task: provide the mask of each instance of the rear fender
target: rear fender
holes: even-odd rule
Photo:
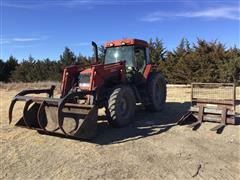
[[[153,66],[152,64],[147,64],[145,67],[143,74],[145,81],[147,80],[149,75],[154,67]]]

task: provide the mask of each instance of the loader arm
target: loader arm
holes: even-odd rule
[[[66,67],[64,70],[62,78],[61,86],[60,91],[61,89],[61,98],[62,98],[68,94],[69,90],[78,85],[78,76],[79,72],[80,72],[85,69],[84,68],[83,66],[77,66],[73,65],[73,66]]]

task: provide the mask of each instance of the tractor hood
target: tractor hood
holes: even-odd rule
[[[80,72],[78,80],[79,81],[79,85],[80,89],[85,90],[92,90],[92,82],[91,84],[92,80],[93,72],[92,68],[87,68],[89,69],[86,69]]]
[[[84,69],[84,70],[79,73],[81,74],[91,74],[92,72],[92,68],[86,68],[88,69]]]

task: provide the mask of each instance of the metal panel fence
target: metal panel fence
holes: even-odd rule
[[[180,102],[182,103],[187,102],[191,102],[192,98],[196,98],[207,99],[224,101],[225,100],[230,100],[228,101],[235,99],[235,109],[236,113],[240,114],[240,86],[238,86],[234,88],[234,85],[230,83],[226,84],[218,83],[204,84],[204,85],[200,83],[194,83],[192,89],[193,87],[193,92],[191,96],[192,88],[191,90],[191,85],[167,85],[167,102]],[[235,88],[235,93],[234,91]]]
[[[195,99],[205,99],[225,101],[228,100],[234,101],[235,99],[235,85],[233,84],[229,84],[211,83],[193,83],[192,86],[192,98]]]

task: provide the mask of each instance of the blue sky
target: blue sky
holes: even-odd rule
[[[7,0],[0,0],[1,6],[1,32],[0,43],[1,49],[0,58],[5,60],[11,55],[20,60],[28,58],[30,54],[36,59],[42,59],[46,58],[59,59],[59,55],[63,52],[65,45],[71,48],[75,54],[92,55],[91,41],[93,40],[100,44],[106,41],[111,40],[125,38],[138,38],[146,40],[157,37],[163,40],[167,49],[171,50],[177,46],[181,38],[185,37],[191,42],[195,42],[198,37],[203,38],[209,41],[217,39],[225,44],[227,47],[234,46],[240,47],[240,5],[238,0],[152,0],[131,0],[127,1],[107,0]]]

